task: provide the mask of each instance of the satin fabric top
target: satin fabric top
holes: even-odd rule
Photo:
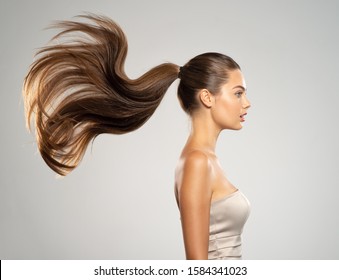
[[[242,259],[242,248],[241,235],[244,225],[248,218],[250,211],[250,205],[248,199],[238,190],[226,196],[211,203],[210,214],[210,225],[209,246],[208,259]]]

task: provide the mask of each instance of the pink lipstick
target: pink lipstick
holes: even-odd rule
[[[248,114],[246,113],[241,115],[240,116],[241,122],[244,122],[245,120],[245,118],[244,117]]]

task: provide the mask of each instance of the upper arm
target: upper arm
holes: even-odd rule
[[[184,240],[186,255],[186,259],[207,259],[208,254],[209,232],[209,223],[211,191],[210,175],[211,177],[210,165],[208,157],[204,154],[200,152],[192,152],[186,158],[182,168],[182,175],[178,196]]]

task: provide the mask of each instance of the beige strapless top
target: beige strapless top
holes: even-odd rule
[[[248,199],[238,190],[226,196],[211,203],[210,214],[210,225],[209,246],[208,259],[242,259],[242,248],[241,235],[244,225],[248,218],[250,211],[250,205]]]

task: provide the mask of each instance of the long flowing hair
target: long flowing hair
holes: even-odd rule
[[[24,81],[23,91],[27,126],[31,131],[31,122],[35,119],[35,128],[38,148],[44,160],[50,168],[61,175],[66,175],[78,165],[82,158],[90,141],[94,140],[99,134],[106,133],[120,134],[130,132],[142,126],[151,116],[157,108],[169,87],[178,76],[179,67],[171,63],[165,63],[153,68],[137,79],[129,79],[124,70],[124,65],[128,47],[126,38],[122,30],[117,23],[106,17],[89,14],[81,17],[91,22],[69,21],[61,21],[53,26],[62,29],[53,39],[54,44],[42,48],[37,54],[37,58],[33,63]]]

